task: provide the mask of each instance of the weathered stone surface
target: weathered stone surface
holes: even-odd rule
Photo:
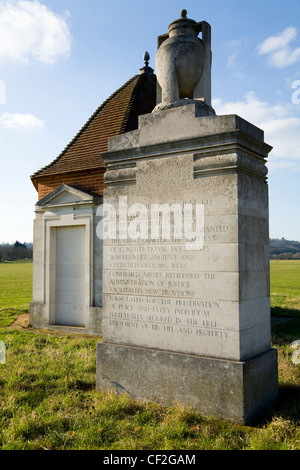
[[[184,104],[184,99],[198,99],[203,100],[208,110],[208,116],[212,110],[208,109],[211,105],[211,66],[212,62],[211,43],[211,29],[209,24],[205,22],[198,23],[186,17],[187,12],[184,9],[181,13],[181,18],[172,22],[169,26],[167,34],[159,36],[158,41],[158,49],[156,55],[156,71],[158,83],[157,98],[158,106],[154,109],[159,111],[167,108]],[[202,32],[202,40],[197,36]]]
[[[105,161],[109,163],[110,152],[122,151],[122,154],[115,153],[113,157],[115,162],[126,159],[126,155],[146,159],[151,151],[164,155],[163,151],[176,154],[176,150],[187,151],[191,154],[191,149],[195,149],[196,156],[205,152],[206,156],[222,155],[226,147],[226,155],[232,149],[232,145],[239,149],[241,144],[248,143],[249,149],[257,152],[256,159],[266,159],[271,147],[264,142],[264,134],[262,130],[236,115],[227,115],[204,117],[199,116],[199,105],[195,103],[181,107],[167,110],[163,112],[143,115],[139,116],[139,129],[110,139],[108,143],[108,152],[105,156]],[[151,144],[153,149],[147,149]],[[198,145],[201,138],[202,145]],[[144,147],[141,155],[141,147]]]
[[[114,139],[118,144],[113,152],[107,152],[107,187],[104,201],[116,209],[116,238],[104,240],[103,264],[104,274],[103,290],[104,294],[103,326],[104,338],[110,342],[239,360],[261,353],[270,347],[270,324],[268,248],[268,194],[265,180],[265,159],[269,146],[263,143],[263,132],[236,116],[196,117],[195,105],[164,111],[155,115],[145,116],[141,121],[139,130],[128,134],[124,145],[123,136]],[[184,223],[183,209],[186,204],[203,205],[204,221],[199,240],[201,247],[187,247],[187,240],[174,238],[174,229]],[[237,155],[239,136],[248,142],[243,144],[243,152],[247,154],[245,167],[240,154],[238,165],[228,168],[222,164],[222,157],[229,157],[223,142],[230,141],[230,155]],[[156,203],[162,209],[166,203],[168,211],[161,212],[159,239],[153,236],[151,210]],[[192,142],[180,140],[173,122],[180,123],[181,133],[195,139],[193,153],[182,150]],[[206,173],[200,177],[195,172],[195,162],[199,166],[200,156],[204,148],[207,155]],[[134,183],[129,184],[125,174],[122,182],[122,167],[128,164],[130,154],[130,166],[136,168]],[[136,218],[144,229],[142,238],[131,238],[129,231]],[[254,165],[255,173],[249,170],[249,161],[257,162],[258,153],[262,151],[261,161],[262,171]],[[173,143],[162,149],[162,136],[173,139]],[[118,167],[118,185],[108,175]],[[213,160],[217,141],[211,138],[218,136],[218,161]],[[163,222],[170,221],[170,232],[163,230]],[[154,321],[157,314],[163,314],[164,322]],[[208,140],[196,139],[196,135],[207,136]],[[219,305],[213,309],[205,308],[204,305]],[[165,117],[156,125],[160,114]],[[130,148],[131,137],[136,148]],[[152,299],[161,303],[150,304]],[[210,172],[209,159],[213,167]],[[149,136],[153,142],[149,146]],[[127,299],[125,308],[123,298]]]
[[[177,402],[192,406],[203,414],[232,421],[243,424],[250,424],[261,413],[265,413],[271,410],[277,399],[277,355],[276,350],[270,350],[245,362],[222,360],[150,349],[99,343],[97,347],[97,389],[114,390],[142,400],[154,400],[163,404],[171,405]]]

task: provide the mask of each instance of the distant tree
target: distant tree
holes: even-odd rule
[[[33,244],[31,243],[26,243],[27,253],[27,257],[28,259],[32,259],[33,257]]]
[[[300,242],[296,241],[291,241],[284,239],[286,238],[283,238],[279,239],[270,239],[270,253],[271,259],[277,259],[273,257],[276,255],[280,255],[280,258],[276,258],[279,259],[289,259],[298,253],[300,254]]]
[[[15,248],[23,248],[27,250],[26,244],[24,242],[23,244],[18,241],[16,241],[14,245]]]
[[[0,245],[0,261],[8,260],[9,261],[20,259],[32,259],[33,255],[33,244],[31,243],[21,243],[17,240],[14,244],[4,243]]]
[[[27,248],[25,243],[23,243],[23,244],[18,241],[16,241],[13,246],[13,255],[14,259],[23,259],[27,258]]]
[[[0,247],[1,257],[2,255],[2,260],[10,260],[12,256],[11,249],[12,251],[12,246],[6,243],[7,244],[2,244]]]

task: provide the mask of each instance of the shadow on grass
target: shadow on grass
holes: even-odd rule
[[[300,339],[300,312],[296,311],[298,316],[292,315],[293,310],[283,309],[276,307],[278,313],[282,310],[282,315],[274,316],[272,320],[272,342],[274,346],[290,345],[294,341]],[[273,314],[273,308],[272,310],[272,316]]]
[[[274,411],[276,415],[291,422],[295,423],[299,423],[300,419],[300,385],[292,384],[280,384],[278,392],[278,401],[274,407]]]
[[[296,318],[300,318],[300,311],[296,309],[292,309],[284,308],[276,306],[271,308],[271,316],[275,318],[280,317]]]
[[[95,381],[88,381],[80,380],[76,380],[75,382],[70,384],[69,387],[71,389],[76,389],[80,391],[94,391],[96,386],[96,385]]]
[[[277,307],[271,309],[273,318],[272,325],[272,345],[276,348],[285,347],[290,347],[293,342],[300,339],[300,314],[299,310],[286,309]],[[276,413],[280,415],[280,416],[293,422],[298,422],[300,419],[300,385],[299,366],[295,366],[292,381],[287,378],[285,383],[279,383],[279,390],[278,401],[276,407]]]
[[[272,342],[274,346],[284,345],[289,345],[294,341],[300,339],[300,311],[295,309],[290,309],[279,307],[272,307],[271,310],[272,338]]]

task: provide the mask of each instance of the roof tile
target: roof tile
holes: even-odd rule
[[[107,143],[109,138],[138,128],[138,116],[142,114],[150,113],[156,105],[156,76],[151,73],[143,73],[133,77],[108,98],[94,113],[87,122],[57,158],[48,165],[33,174],[30,178],[34,181],[37,178],[47,176],[60,174],[75,171],[86,170],[106,167],[100,153],[107,152]]]

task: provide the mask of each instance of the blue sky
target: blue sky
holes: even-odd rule
[[[217,114],[237,114],[265,130],[265,141],[274,147],[269,157],[270,237],[300,241],[299,197],[300,193],[300,0],[271,1],[211,0],[207,2],[192,0],[153,0],[149,3],[134,0],[105,2],[101,0],[0,0],[0,147],[1,169],[0,202],[0,242],[32,241],[32,223],[37,194],[30,180],[30,175],[56,158],[100,104],[143,66],[143,54],[146,50],[151,54],[150,65],[155,69],[155,55],[158,36],[166,32],[170,23],[180,16],[181,9],[186,8],[190,19],[209,22],[212,28],[212,49],[213,53],[212,86],[213,104]]]

